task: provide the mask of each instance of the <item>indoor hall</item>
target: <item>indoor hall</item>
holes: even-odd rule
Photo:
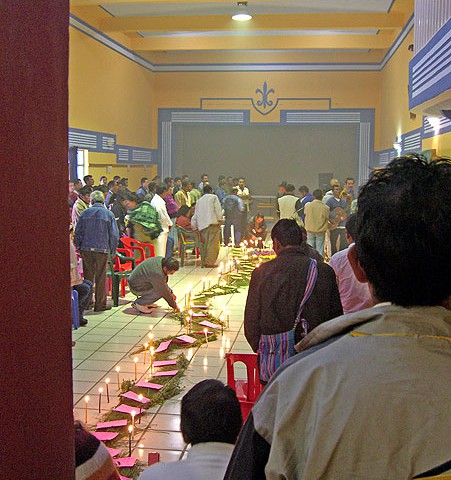
[[[260,205],[271,205],[281,179],[318,188],[320,173],[354,177],[360,185],[374,168],[382,167],[398,154],[419,150],[428,155],[451,156],[451,124],[444,112],[449,111],[449,69],[443,58],[448,58],[449,2],[443,0],[436,12],[428,8],[428,1],[324,2],[325,14],[308,3],[294,13],[287,4],[274,13],[266,1],[254,6],[253,14],[263,35],[248,34],[250,43],[241,45],[215,15],[230,15],[224,10],[207,10],[208,26],[186,20],[193,14],[179,11],[181,6],[227,7],[219,2],[180,2],[169,11],[164,2],[139,1],[134,12],[126,2],[110,1],[100,6],[93,0],[75,0],[2,6],[1,53],[4,166],[2,249],[8,274],[3,285],[2,388],[2,458],[10,459],[10,477],[31,479],[26,458],[32,458],[35,478],[47,478],[52,467],[52,478],[73,478],[73,446],[71,438],[74,402],[76,411],[83,395],[95,388],[107,372],[83,367],[84,362],[106,362],[101,366],[111,370],[140,340],[142,315],[122,315],[127,306],[90,316],[88,326],[73,333],[70,327],[70,302],[68,296],[67,204],[68,150],[80,149],[83,168],[97,179],[102,175],[128,177],[131,190],[137,190],[141,176],[175,176],[187,172],[197,183],[205,170],[215,181],[219,174],[243,175]],[[230,299],[237,312],[232,321],[237,332],[230,342],[248,352],[241,328],[244,293]],[[296,146],[305,154],[298,162],[289,135],[305,126],[316,141]],[[327,125],[349,137],[345,150],[329,138]],[[336,154],[342,163],[321,163],[320,158]],[[174,278],[182,288],[189,266]],[[258,157],[253,157],[251,137],[258,139]],[[213,374],[225,381],[223,365],[218,365]],[[290,24],[289,17],[296,15],[295,29]],[[83,343],[93,343],[92,348],[82,350]],[[106,350],[116,343],[120,352]],[[148,9],[158,5],[158,11],[150,15]],[[77,161],[70,155],[74,175]],[[103,330],[99,342],[94,330]],[[95,357],[83,359],[83,350]],[[123,353],[122,357],[96,353]],[[84,377],[79,372],[100,372]],[[192,278],[201,278],[201,273],[191,272]],[[234,168],[227,167],[231,154]],[[71,348],[72,334],[78,345]],[[161,450],[184,452],[182,448]],[[195,358],[202,358],[204,347]]]

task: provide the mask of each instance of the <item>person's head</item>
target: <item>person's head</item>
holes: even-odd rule
[[[341,188],[340,185],[334,185],[332,188],[332,193],[335,198],[339,198],[341,192]]]
[[[142,177],[140,181],[141,187],[146,188],[148,187],[149,183],[148,177]]]
[[[238,181],[238,187],[239,185],[240,189],[242,189],[246,186],[246,182],[244,177],[240,177]]]
[[[90,186],[85,185],[78,191],[78,195],[84,202],[88,204],[90,200],[90,195],[92,190]]]
[[[377,301],[388,302],[407,307],[417,305],[441,305],[449,301],[451,294],[451,265],[450,261],[451,215],[451,205],[449,196],[451,181],[451,159],[439,159],[429,164],[422,155],[408,155],[394,159],[386,168],[374,172],[366,184],[361,188],[358,199],[357,223],[354,239],[355,244],[349,248],[348,256],[358,281],[368,281],[374,297]]]
[[[176,258],[170,257],[168,258],[163,258],[162,261],[162,268],[163,272],[167,275],[172,275],[179,270],[179,262]]]
[[[171,177],[165,177],[163,182],[169,187],[167,188],[171,188],[173,187],[175,183],[173,178]]]
[[[292,195],[294,194],[295,190],[295,186],[291,184],[287,184],[286,187],[286,193]]]
[[[254,221],[256,225],[259,225],[264,222],[264,215],[260,213],[257,213],[254,218]]]
[[[68,186],[69,190],[69,194],[70,193],[74,192],[75,188],[74,181],[70,180],[69,181]]]
[[[345,227],[346,231],[346,236],[348,243],[349,244],[353,243],[354,239],[355,235],[356,237],[357,218],[355,213],[349,216],[346,221]]]
[[[115,201],[120,203],[121,204],[123,208],[127,208],[128,205],[127,192],[123,191],[121,191],[117,193]]]
[[[218,185],[227,178],[223,175],[219,175],[218,178]]]
[[[123,186],[125,188],[129,187],[128,186],[128,179],[127,177],[123,177],[120,181],[120,182]]]
[[[86,186],[92,187],[94,184],[94,180],[92,176],[93,175],[85,175],[83,178],[85,185]]]
[[[190,210],[190,207],[189,207],[185,204],[181,206],[180,207],[177,213],[177,215],[178,217],[183,216],[187,217]]]
[[[201,175],[201,182],[208,182],[209,178],[207,174],[205,174],[205,173]]]
[[[352,177],[347,177],[345,181],[344,188],[348,191],[350,191],[354,189],[355,181],[356,180]]]
[[[99,180],[99,185],[107,185],[108,181],[107,177],[105,176],[101,176]]]
[[[161,181],[161,177],[158,175],[157,175],[152,178],[152,182],[156,183],[154,184],[159,184]]]
[[[233,195],[238,195],[238,187],[235,186],[230,189],[230,194]]]
[[[304,198],[309,192],[309,188],[305,185],[301,185],[299,188],[299,191],[302,198]]]
[[[189,183],[189,176],[185,174],[183,175],[182,176],[182,182],[184,181],[188,181]]]
[[[271,236],[273,243],[274,250],[276,254],[280,253],[283,249],[289,247],[300,246],[302,242],[302,237],[300,228],[296,221],[292,219],[280,219],[274,226],[271,232]]]
[[[119,190],[118,183],[116,181],[112,180],[113,181],[108,182],[108,190],[109,190],[114,193],[115,193]]]
[[[157,183],[153,182],[150,182],[148,185],[148,191],[151,193],[155,193],[156,187],[157,187]]]
[[[155,193],[160,196],[163,197],[167,194],[168,190],[168,187],[166,183],[162,183],[155,186]]]
[[[286,189],[287,183],[286,181],[282,181],[278,186],[278,191],[280,195],[282,195],[286,193]]]
[[[78,179],[78,178],[74,180],[74,185],[75,189],[77,192],[83,187],[83,183],[82,183],[81,179]]]
[[[233,178],[232,176],[228,176],[226,179],[226,181],[228,186],[232,186],[234,185]]]
[[[179,188],[181,188],[182,184],[182,180],[181,177],[175,177],[174,180],[175,185]]]
[[[207,184],[203,186],[203,194],[211,194],[213,191],[212,187],[210,186],[212,185]]]
[[[225,189],[226,187],[226,179],[224,178],[221,180],[220,180],[218,185],[220,189]]]
[[[231,387],[223,385],[220,381],[212,379],[206,379],[197,384],[182,397],[181,408],[181,431],[185,442],[194,445],[200,443],[215,442],[235,444],[242,425],[242,417],[240,405],[235,393]]]
[[[234,186],[238,186],[239,180],[239,178],[238,177],[234,177],[233,180],[233,184]]]
[[[99,190],[94,190],[90,195],[90,202],[92,205],[96,203],[102,203],[102,205],[105,201],[105,198],[103,192]]]
[[[196,184],[195,182],[190,182],[191,188],[191,190],[193,190],[197,189]]]
[[[331,178],[329,182],[331,189],[332,189],[334,185],[340,185],[339,180],[335,178]]]
[[[187,181],[183,181],[182,184],[181,188],[187,193],[192,189],[191,184]]]
[[[119,181],[121,177],[119,175],[115,175],[113,178],[113,182],[114,181],[118,182]]]
[[[133,210],[138,204],[142,202],[142,198],[135,193],[133,192],[121,192],[125,194],[126,202],[126,206],[129,210]]]

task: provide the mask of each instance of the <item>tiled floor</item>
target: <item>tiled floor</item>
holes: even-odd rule
[[[102,405],[102,414],[116,405],[118,393],[116,367],[120,366],[120,378],[133,380],[134,374],[134,365],[132,352],[144,343],[151,324],[156,339],[183,332],[177,322],[167,316],[170,310],[163,299],[157,303],[161,306],[151,314],[138,314],[129,304],[135,297],[129,293],[121,301],[121,305],[106,312],[86,314],[89,321],[87,326],[73,332],[73,339],[77,341],[73,351],[74,399],[74,414],[76,419],[85,420],[86,407],[84,399],[85,395],[89,395],[87,428],[93,429],[101,416],[98,412],[98,389],[103,386]],[[242,288],[238,294],[217,297],[211,300],[213,311],[217,313],[221,310],[230,312],[229,328],[215,341],[196,349],[183,350],[191,361],[182,380],[184,390],[176,397],[167,401],[163,405],[147,410],[135,433],[132,454],[142,461],[147,463],[147,452],[158,451],[162,461],[173,461],[182,457],[186,448],[179,430],[180,416],[180,400],[189,388],[205,378],[214,378],[226,382],[226,374],[224,354],[230,351],[237,353],[251,353],[243,334],[243,313],[248,289]],[[193,259],[168,280],[181,305],[187,289],[192,287],[194,292],[202,290],[202,277],[209,277],[212,283],[217,280],[217,271],[200,268]],[[139,378],[145,372],[141,354],[137,366]],[[106,402],[105,378],[109,378],[110,404]],[[237,367],[235,375],[239,378],[245,378],[245,371]],[[224,248],[219,259],[225,256]]]

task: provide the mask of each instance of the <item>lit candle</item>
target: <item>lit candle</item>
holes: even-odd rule
[[[138,397],[140,405],[139,406],[139,418],[138,422],[140,425],[141,421],[142,405],[143,399],[143,395],[141,394],[139,394]]]
[[[130,414],[131,414],[131,424],[134,428],[135,424],[135,421],[136,411],[134,410],[132,410]]]
[[[230,315],[230,311],[228,311],[226,312],[227,318],[227,328],[229,328]]]
[[[204,328],[203,332],[204,330],[204,332],[207,345],[208,345],[208,329],[206,328]]]
[[[148,342],[147,344],[146,342],[144,345],[144,351],[143,362],[145,366],[146,363],[146,358],[147,350],[149,346]]]
[[[109,388],[110,378],[106,378],[105,380],[106,388],[107,402],[108,404],[110,400],[109,395]]]
[[[131,425],[128,426],[129,440],[129,456],[131,456],[132,452],[132,438],[134,427]]]
[[[117,387],[119,391],[120,389],[120,373],[119,375],[120,370],[120,366],[117,366],[115,369],[115,370],[117,374]]]
[[[185,291],[185,305],[184,303],[185,308],[187,307],[188,303],[188,291]]]
[[[151,332],[148,334],[149,344],[151,347],[153,343],[154,336],[153,332]]]
[[[101,386],[98,390],[99,395],[98,408],[98,412],[101,413],[101,401],[103,390],[103,389]]]
[[[187,306],[190,306],[191,302],[191,286],[188,292]]]
[[[153,363],[155,351],[154,347],[150,347],[150,367],[151,375],[153,372]]]
[[[211,281],[209,277],[208,278],[208,289],[210,289],[211,285]]]
[[[87,424],[88,420],[88,405],[90,397],[87,394],[84,398],[85,404],[85,424]]]
[[[137,363],[139,360],[139,358],[138,357],[134,357],[134,379],[136,382],[137,378]]]
[[[235,238],[234,225],[231,225],[231,239],[233,247],[235,247]]]
[[[190,316],[186,316],[185,319],[185,324],[186,332],[188,335],[189,331],[189,328]]]
[[[202,280],[202,291],[205,291],[206,287],[206,280],[205,276]]]

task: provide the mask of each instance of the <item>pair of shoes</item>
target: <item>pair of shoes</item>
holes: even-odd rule
[[[80,326],[86,326],[88,324],[88,320],[85,318],[81,318],[80,321]]]
[[[133,302],[131,306],[140,312],[143,313],[150,313],[152,312],[152,308],[138,304],[135,302]]]
[[[113,307],[110,305],[106,304],[106,305],[99,307],[94,307],[94,311],[97,312],[106,311],[111,309]]]
[[[218,264],[212,264],[214,265],[206,264],[202,267],[207,268],[217,268],[218,266]]]

